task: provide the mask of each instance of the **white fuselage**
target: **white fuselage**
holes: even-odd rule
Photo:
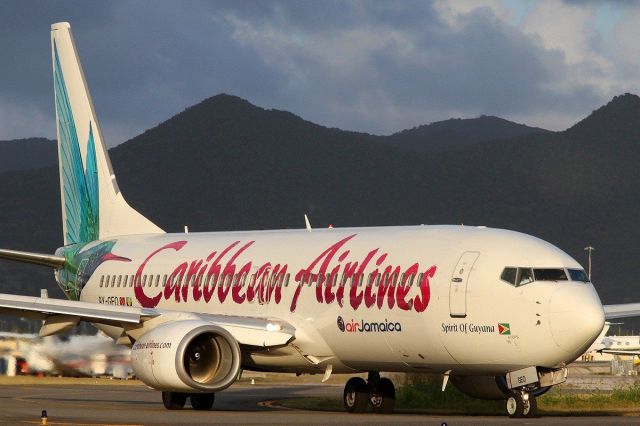
[[[138,235],[117,238],[111,253],[131,261],[107,259],[96,269],[81,292],[81,300],[106,304],[140,306],[179,311],[281,319],[295,327],[295,339],[285,347],[267,352],[253,351],[243,361],[245,367],[274,371],[319,372],[330,359],[334,372],[368,371],[451,371],[458,374],[500,374],[527,366],[558,367],[579,357],[598,335],[605,322],[601,303],[591,283],[572,281],[537,281],[518,287],[500,279],[505,267],[571,268],[582,269],[576,261],[556,247],[529,235],[497,229],[456,226],[418,226],[406,227],[231,232],[182,234]],[[121,330],[103,326],[115,338]]]

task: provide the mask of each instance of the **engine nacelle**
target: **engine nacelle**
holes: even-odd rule
[[[194,320],[184,320],[160,325],[146,333],[132,346],[132,370],[142,382],[157,390],[188,392],[216,392],[225,389],[235,381],[240,369],[241,355],[238,343],[230,333],[221,327],[204,321]]]
[[[497,400],[503,400],[508,398],[508,390],[505,385],[500,387],[495,376],[464,376],[452,375],[450,378],[451,383],[459,390],[467,395],[475,398]]]

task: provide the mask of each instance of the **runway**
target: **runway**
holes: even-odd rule
[[[499,416],[448,416],[395,414],[391,415],[360,414],[356,415],[343,412],[323,412],[285,409],[272,405],[271,401],[304,396],[318,396],[341,397],[343,386],[314,384],[287,385],[261,384],[252,385],[244,384],[235,385],[217,395],[213,412],[193,411],[188,404],[184,410],[168,411],[163,407],[159,393],[140,385],[122,385],[96,386],[79,384],[75,385],[9,385],[0,387],[0,424],[40,424],[41,410],[47,410],[49,425],[133,425],[152,424],[156,425],[213,424],[394,424],[460,425],[491,424],[565,424],[570,425],[595,424],[640,424],[640,418],[628,417],[547,417],[517,421]]]

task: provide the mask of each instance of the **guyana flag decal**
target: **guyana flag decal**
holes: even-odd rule
[[[510,327],[509,323],[498,323],[498,330],[500,335],[511,335]]]

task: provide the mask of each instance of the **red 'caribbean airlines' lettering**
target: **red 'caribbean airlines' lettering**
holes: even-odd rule
[[[290,309],[293,313],[297,306],[297,302],[304,284],[316,284],[316,299],[318,303],[332,304],[335,300],[340,307],[344,307],[345,289],[346,285],[350,281],[348,296],[350,306],[356,311],[364,301],[366,309],[375,305],[380,310],[386,301],[389,309],[393,309],[396,304],[399,309],[407,311],[414,309],[419,312],[426,310],[430,300],[430,280],[435,274],[437,266],[432,266],[421,274],[419,285],[420,293],[412,299],[407,298],[419,270],[419,264],[415,263],[402,272],[400,266],[387,265],[382,271],[382,265],[389,254],[385,253],[378,255],[379,249],[371,250],[360,263],[347,260],[351,250],[344,250],[339,256],[338,253],[348,241],[355,237],[354,234],[339,241],[320,254],[307,268],[303,268],[296,274],[295,279],[298,285],[293,296]],[[364,273],[365,269],[376,256],[375,269],[367,277]],[[361,286],[360,282],[364,282],[365,286]]]
[[[385,263],[389,255],[378,248],[371,250],[360,262],[349,259],[350,250],[344,248],[355,234],[338,241],[324,251],[306,267],[297,272],[294,279],[297,284],[289,310],[294,313],[304,284],[315,285],[315,296],[317,303],[345,305],[345,295],[350,306],[356,311],[362,306],[368,309],[374,307],[381,309],[386,304],[389,309],[397,308],[406,311],[424,312],[430,302],[430,280],[435,274],[437,266],[432,266],[419,274],[419,264],[415,263],[403,270],[400,266]],[[166,250],[179,251],[186,245],[187,241],[178,241],[166,245],[152,252],[142,263],[136,272],[134,294],[143,307],[154,308],[161,299],[168,300],[172,299],[177,303],[189,301],[189,288],[194,301],[208,303],[212,300],[217,288],[217,299],[223,304],[229,297],[236,304],[257,300],[261,303],[280,303],[282,296],[282,286],[288,270],[288,264],[274,264],[267,262],[260,266],[255,274],[250,275],[253,262],[248,261],[240,266],[236,264],[237,259],[253,245],[254,240],[242,245],[236,241],[220,251],[213,251],[206,258],[182,262],[173,269],[164,286],[154,295],[148,295],[141,284],[145,269],[153,257]],[[418,294],[410,296],[415,279],[418,278]],[[376,268],[366,276],[364,272],[371,263]]]

